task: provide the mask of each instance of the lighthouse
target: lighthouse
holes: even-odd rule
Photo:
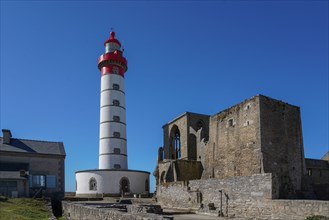
[[[127,69],[127,61],[123,54],[120,41],[115,36],[115,32],[111,32],[109,38],[104,42],[105,51],[98,59],[98,68],[100,72],[101,89],[100,92],[100,113],[99,146],[99,162],[98,169],[80,170],[75,172],[76,178],[76,197],[95,197],[128,196],[139,194],[146,196],[149,194],[149,177],[150,173],[146,171],[128,169],[127,154],[126,117],[125,92],[124,80]]]
[[[101,75],[100,107],[100,124],[99,157],[99,169],[128,169],[127,160],[127,148],[126,125],[125,91],[124,90],[124,75],[127,70],[127,61],[123,55],[120,42],[115,37],[115,32],[111,32],[109,38],[104,42],[105,49],[105,53],[100,56],[98,60],[98,65]]]

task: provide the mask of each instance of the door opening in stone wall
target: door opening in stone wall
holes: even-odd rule
[[[126,193],[130,192],[130,183],[128,178],[124,177],[123,177],[120,182],[120,191],[122,195],[122,196]]]

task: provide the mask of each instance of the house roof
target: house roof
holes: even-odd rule
[[[10,140],[10,144],[4,144],[3,141],[3,137],[0,137],[0,152],[13,152],[26,153],[43,154],[47,154],[60,155],[64,156],[66,155],[63,142],[54,142],[49,141],[31,140],[23,139],[11,138]]]

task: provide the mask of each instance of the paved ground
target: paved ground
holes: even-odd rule
[[[210,216],[195,214],[182,214],[178,215],[173,215],[174,219],[175,220],[209,220],[218,219],[222,219],[222,218]]]
[[[192,214],[185,211],[180,210],[166,209],[165,209],[163,210],[164,214],[169,214],[166,216],[170,216],[174,217],[174,220],[209,220],[220,219],[224,219],[222,218],[212,216],[197,214]]]
[[[174,220],[219,220],[232,219],[232,218],[222,217],[218,217],[205,215],[197,214],[192,214],[187,211],[181,210],[168,209],[164,209],[163,211],[164,213],[163,214],[164,216],[173,217]],[[81,203],[93,205],[99,205],[111,203],[116,203],[119,198],[106,198],[105,200],[101,201],[81,201]],[[137,200],[132,199],[134,203],[153,204],[156,202],[152,199],[135,199]],[[241,220],[241,218],[234,218],[236,220]]]

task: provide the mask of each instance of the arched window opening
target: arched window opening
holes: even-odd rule
[[[96,191],[97,189],[97,182],[95,178],[93,176],[91,179],[90,177],[89,184],[89,190],[92,191]]]
[[[174,137],[173,141],[174,141],[173,145],[175,150],[175,155],[176,153],[175,158],[177,159],[181,157],[181,153],[180,138],[180,134],[179,130],[177,130],[174,135]]]
[[[207,135],[206,130],[204,124],[205,123],[201,120],[199,120],[196,125],[197,130],[195,131],[197,131],[202,128],[200,136],[200,140],[204,139],[203,138],[207,139]]]
[[[170,133],[169,144],[169,154],[172,160],[173,159],[177,159],[181,157],[181,147],[180,136],[180,132],[177,126],[175,124],[171,129]]]

